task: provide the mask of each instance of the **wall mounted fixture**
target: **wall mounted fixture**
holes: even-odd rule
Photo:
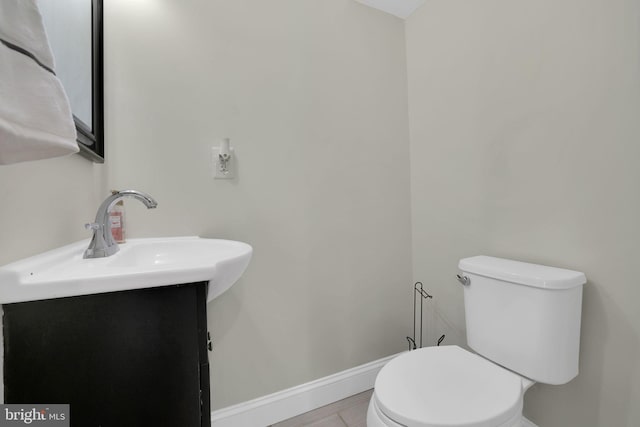
[[[214,178],[219,179],[231,179],[235,177],[235,163],[234,150],[230,145],[230,138],[225,138],[220,141],[220,146],[212,149],[213,162],[214,166]]]

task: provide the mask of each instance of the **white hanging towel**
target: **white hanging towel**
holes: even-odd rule
[[[0,165],[56,157],[78,152],[75,125],[67,96],[61,83],[54,73],[54,59],[46,35],[42,18],[36,0],[0,0]]]

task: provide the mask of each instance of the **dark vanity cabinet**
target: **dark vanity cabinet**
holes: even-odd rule
[[[40,404],[70,403],[71,426],[80,427],[193,427],[210,426],[208,345],[206,321],[207,283],[188,284],[3,305],[4,359],[4,383],[5,403]]]

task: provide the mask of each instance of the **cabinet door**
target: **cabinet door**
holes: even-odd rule
[[[70,403],[71,425],[79,427],[116,427],[137,426],[197,427],[211,425],[208,411],[201,414],[203,403],[209,404],[209,378],[201,373],[208,368],[206,348],[206,283],[146,289],[4,305],[4,374],[6,403]]]

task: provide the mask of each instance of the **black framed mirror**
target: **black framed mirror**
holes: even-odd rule
[[[77,139],[81,155],[95,162],[104,163],[103,55],[103,0],[38,0],[39,6],[56,63],[56,74],[61,81],[69,98],[77,131]]]

